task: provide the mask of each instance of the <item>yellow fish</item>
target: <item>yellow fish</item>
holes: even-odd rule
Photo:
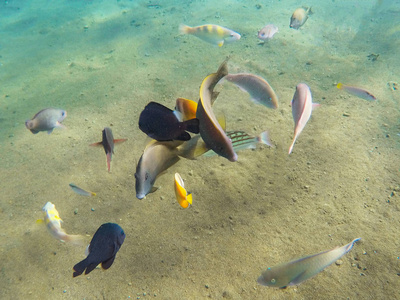
[[[48,230],[52,236],[59,240],[64,242],[66,241],[78,244],[82,241],[82,236],[78,235],[69,235],[61,228],[61,224],[62,220],[59,216],[59,214],[54,204],[48,201],[42,209],[45,214],[44,218],[44,222]],[[38,220],[39,222],[42,220]]]
[[[175,111],[178,111],[181,115],[180,121],[183,122],[192,119],[196,118],[197,104],[197,102],[188,99],[182,98],[177,98],[176,100]]]
[[[186,208],[190,206],[188,205],[192,205],[192,195],[191,193],[186,191],[184,187],[184,183],[179,173],[175,173],[174,181],[175,193],[178,203],[182,206],[180,207]]]
[[[235,41],[240,39],[241,35],[234,31],[224,27],[217,25],[208,24],[195,27],[192,27],[182,24],[178,27],[181,34],[190,34],[195,36],[209,43],[222,47],[226,43],[231,43]]]

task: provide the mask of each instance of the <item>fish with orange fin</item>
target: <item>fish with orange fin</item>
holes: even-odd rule
[[[182,178],[179,173],[175,173],[174,180],[174,185],[176,198],[181,207],[186,208],[192,205],[192,194],[189,192],[187,192],[184,186],[184,182]]]
[[[92,146],[103,146],[104,149],[107,157],[107,160],[108,172],[110,172],[110,165],[112,158],[112,154],[114,154],[114,144],[124,142],[128,139],[114,139],[113,136],[111,128],[107,127],[106,126],[102,132],[102,140],[103,141],[95,143],[89,145]]]
[[[192,119],[196,118],[197,104],[197,102],[188,99],[182,98],[177,98],[176,100],[175,111],[177,111],[180,113],[182,122]]]

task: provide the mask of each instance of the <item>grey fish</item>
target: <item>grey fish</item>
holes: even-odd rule
[[[51,108],[47,108],[38,112],[31,120],[27,120],[25,123],[26,128],[30,130],[34,135],[41,131],[47,131],[49,135],[55,127],[62,128],[66,127],[60,123],[66,118],[67,114],[66,110]]]
[[[82,189],[75,185],[76,184],[70,183],[69,185],[74,192],[80,195],[85,196],[96,196],[96,193],[92,192],[89,192]]]
[[[261,274],[257,281],[261,285],[282,288],[293,285],[297,285],[317,274],[347,253],[353,248],[355,242],[359,241],[362,238],[357,238],[348,244],[334,249],[325,251],[320,253],[304,257],[269,268]]]
[[[233,83],[237,86],[242,90],[248,93],[253,101],[257,103],[261,104],[269,108],[273,108],[274,109],[278,108],[278,98],[273,89],[266,80],[258,76],[253,74],[243,73],[237,74],[230,74],[226,75],[223,79]]]

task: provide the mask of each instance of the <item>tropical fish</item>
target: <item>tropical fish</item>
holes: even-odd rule
[[[344,90],[353,95],[363,99],[365,100],[372,101],[376,100],[376,97],[369,92],[364,89],[356,87],[345,85],[341,84],[343,83],[338,83],[337,86],[338,89],[340,89]]]
[[[192,205],[192,195],[191,193],[186,191],[184,187],[184,182],[179,173],[175,173],[174,180],[174,185],[176,198],[181,207],[186,208],[190,205]]]
[[[61,122],[66,118],[67,114],[66,110],[51,108],[47,108],[38,112],[31,120],[27,120],[25,123],[26,128],[30,130],[34,135],[41,131],[47,131],[49,135],[53,130],[55,127],[59,128],[66,128]]]
[[[180,140],[185,141],[190,140],[191,136],[186,130],[195,133],[199,133],[199,123],[198,119],[193,119],[182,122],[181,123],[178,116],[170,109],[156,102],[150,102],[140,114],[139,123],[139,128],[151,138],[160,141]]]
[[[160,174],[179,161],[178,151],[177,147],[184,142],[179,141],[165,142],[151,141],[146,147],[143,154],[140,158],[136,168],[135,178],[136,180],[135,184],[136,196],[139,199],[143,199],[147,194],[155,191],[154,185],[155,181]]]
[[[290,24],[290,28],[297,29],[299,29],[305,23],[308,18],[308,16],[312,14],[311,7],[307,8],[297,8],[294,12],[291,17]]]
[[[89,192],[82,189],[75,185],[76,184],[70,183],[69,185],[74,192],[80,195],[85,196],[96,196],[96,193],[92,192]]]
[[[61,224],[62,220],[59,216],[59,214],[54,204],[48,201],[42,209],[44,213],[44,222],[50,234],[57,239],[64,242],[70,242],[76,244],[80,244],[82,241],[82,236],[78,235],[69,235],[61,228]],[[38,220],[38,222],[42,222],[42,220]]]
[[[341,247],[338,247],[332,250],[328,250],[320,253],[304,257],[285,263],[269,268],[261,274],[257,281],[260,285],[283,288],[288,286],[297,285],[319,273],[328,266],[339,259],[353,248],[355,242],[359,241],[362,238],[357,238],[348,244]]]
[[[233,83],[237,86],[242,90],[248,93],[253,101],[259,104],[261,104],[269,108],[273,108],[274,109],[278,108],[278,98],[274,91],[267,81],[257,75],[245,73],[241,73],[237,74],[230,74],[226,75],[223,79]]]
[[[208,24],[195,27],[190,27],[186,25],[182,24],[178,27],[181,34],[190,34],[195,36],[209,43],[222,47],[226,43],[231,43],[235,41],[240,39],[240,34],[232,30],[223,27],[218,25],[214,25]]]
[[[73,277],[80,276],[85,270],[85,274],[88,274],[97,267],[97,265],[101,263],[102,268],[106,270],[111,267],[115,259],[116,255],[124,241],[125,237],[124,231],[118,224],[112,223],[105,223],[100,226],[94,235],[89,245],[88,250],[88,255],[85,259],[78,263],[73,267],[74,272]]]
[[[278,31],[278,27],[273,24],[269,24],[265,26],[259,31],[258,32],[258,38],[262,40],[266,40],[267,41],[273,38],[273,37]]]
[[[180,121],[185,121],[196,118],[197,102],[188,99],[182,98],[177,98],[176,100],[175,111],[179,112],[181,116]]]
[[[220,67],[217,72],[207,76],[203,81],[200,88],[200,98],[195,116],[199,119],[199,126],[201,138],[202,138],[208,147],[218,154],[233,162],[237,160],[237,155],[233,149],[231,140],[227,136],[214,114],[212,107],[212,101],[214,92],[213,90],[215,86],[222,78],[228,74],[227,65],[226,67],[226,60]]]
[[[301,83],[297,85],[296,90],[292,102],[292,113],[295,124],[294,129],[294,136],[288,152],[289,154],[293,151],[294,144],[297,138],[304,128],[309,119],[310,119],[313,106],[320,105],[312,102],[312,97],[310,89],[305,83]]]
[[[114,139],[113,136],[111,128],[107,127],[106,126],[102,132],[102,141],[100,142],[95,143],[88,145],[91,146],[100,146],[102,145],[105,151],[107,158],[107,162],[108,172],[110,172],[110,165],[112,158],[112,154],[114,154],[114,145],[118,143],[124,142],[128,139]]]
[[[230,131],[226,132],[227,136],[231,139],[234,151],[237,152],[244,149],[255,149],[257,144],[260,143],[273,147],[273,146],[269,138],[268,133],[267,131],[262,132],[261,134],[255,137],[253,136],[248,135],[246,132],[242,131]],[[205,157],[209,157],[217,154],[212,150],[208,150],[202,155]]]

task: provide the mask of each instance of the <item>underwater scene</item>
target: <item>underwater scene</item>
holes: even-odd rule
[[[208,0],[103,0],[83,1],[7,0],[0,3],[0,247],[0,299],[400,299],[400,0],[329,0],[324,1]]]

